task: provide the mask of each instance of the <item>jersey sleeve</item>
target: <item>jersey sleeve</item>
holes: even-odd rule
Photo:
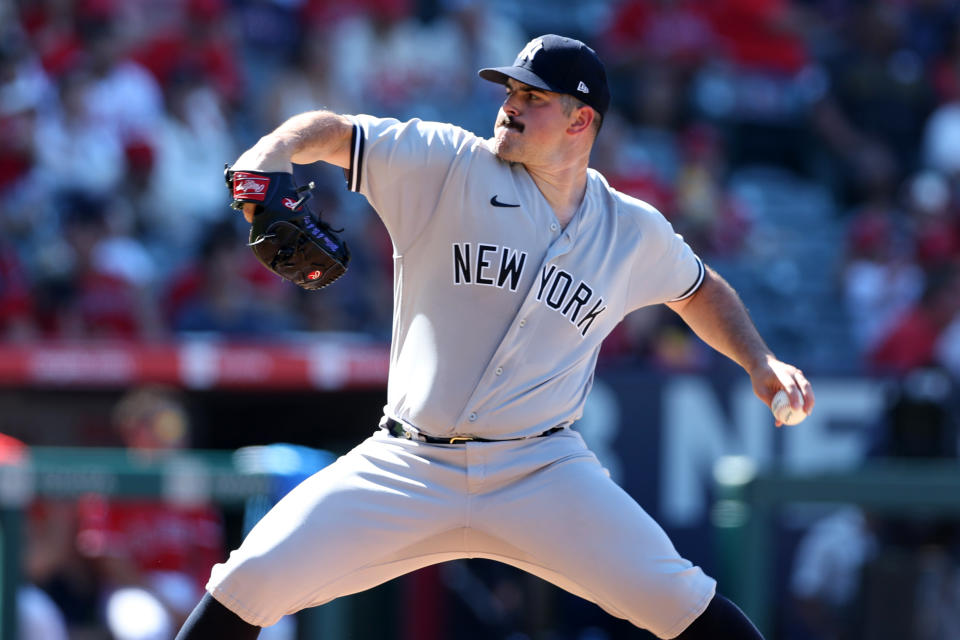
[[[635,250],[628,295],[628,311],[654,304],[679,301],[689,297],[695,293],[704,280],[705,270],[703,262],[663,216],[656,209],[642,202],[637,218],[640,229],[640,242]]]
[[[455,167],[458,157],[468,152],[479,138],[454,125],[423,121],[416,119],[404,122],[365,115],[352,116],[354,125],[350,163],[346,173],[348,190],[364,195],[384,222],[395,246],[401,249],[413,241],[435,213],[440,196]]]

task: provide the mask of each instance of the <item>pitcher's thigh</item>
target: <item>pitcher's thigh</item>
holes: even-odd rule
[[[300,484],[263,517],[225,563],[214,566],[207,589],[215,598],[251,624],[267,627],[286,614],[371,586],[433,561],[416,558],[424,538],[434,538],[456,527],[456,497],[443,491],[443,483],[430,486],[395,475],[389,468],[391,461],[356,455],[355,450]],[[409,460],[395,461],[402,464],[418,464]]]
[[[613,615],[623,618],[664,638],[676,636],[705,609],[715,591],[715,581],[679,554],[661,527],[622,489],[613,482],[592,456],[574,458],[554,464],[532,475],[508,491],[492,496],[483,503],[482,521],[486,532],[504,541],[506,553],[516,557],[503,559],[596,603]]]

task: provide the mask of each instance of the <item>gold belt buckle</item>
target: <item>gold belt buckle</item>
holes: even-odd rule
[[[449,440],[449,444],[455,444],[459,441],[466,442],[472,441],[475,439],[472,437],[451,437]]]

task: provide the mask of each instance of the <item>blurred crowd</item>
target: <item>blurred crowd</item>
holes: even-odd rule
[[[745,167],[771,166],[828,189],[837,213],[827,221],[843,229],[833,286],[864,371],[900,373],[936,363],[960,371],[960,0],[641,0],[507,3],[465,0],[0,0],[0,300],[0,334],[5,340],[74,339],[166,340],[182,332],[206,332],[237,339],[286,339],[308,331],[351,331],[386,340],[390,332],[392,260],[389,238],[364,200],[345,191],[340,171],[324,165],[297,167],[297,178],[319,183],[313,211],[345,229],[355,259],[345,281],[320,293],[307,294],[267,276],[244,247],[245,223],[227,206],[222,165],[292,114],[315,108],[450,121],[487,136],[503,91],[475,77],[478,67],[507,64],[530,37],[550,30],[581,38],[598,49],[608,68],[614,98],[592,161],[615,187],[656,205],[704,258],[751,261],[751,233],[761,215],[729,188],[731,176]],[[652,310],[628,321],[609,339],[604,356],[642,359],[669,367],[703,367],[704,356],[667,313]]]
[[[92,492],[76,497],[33,500],[27,510],[19,592],[17,598],[18,636],[21,640],[170,640],[203,592],[209,567],[224,557],[223,515],[213,504],[177,504],[157,498],[115,499]],[[122,447],[134,463],[145,466],[168,461],[191,442],[190,422],[185,404],[176,390],[159,387],[145,387],[128,391],[114,406],[109,420],[117,447]],[[30,448],[18,440],[0,433],[0,463],[24,463],[31,458]]]
[[[844,330],[858,357],[854,371],[898,375],[939,367],[960,380],[960,0],[352,0],[0,0],[0,342],[98,339],[158,342],[197,332],[239,340],[293,340],[317,331],[354,333],[387,341],[392,317],[392,248],[383,226],[363,199],[346,191],[341,170],[322,165],[296,167],[297,180],[318,183],[312,210],[344,231],[354,256],[349,273],[335,286],[310,294],[272,278],[245,247],[246,224],[228,205],[222,169],[262,135],[295,113],[322,107],[346,113],[443,120],[488,136],[503,89],[476,77],[479,67],[507,65],[530,38],[549,31],[580,38],[595,47],[607,64],[613,97],[592,161],[617,189],[655,204],[706,261],[768,270],[762,209],[732,186],[751,169],[766,167],[827,190],[830,214],[810,218],[838,229],[836,245],[820,249],[833,266],[827,303],[843,308]],[[213,555],[223,554],[223,525],[210,512],[180,513],[152,504],[122,506],[93,498],[76,505],[43,504],[31,513],[32,552],[24,564],[29,583],[52,595],[73,638],[120,637],[130,620],[154,626],[122,637],[168,637],[201,585]],[[854,577],[880,539],[863,512],[843,512],[804,544],[791,590],[804,607],[851,599],[834,575],[849,565]],[[675,369],[706,369],[712,357],[668,311],[652,309],[631,315],[605,343],[603,357]],[[181,410],[168,393],[140,392],[120,403],[113,418],[121,444],[140,453],[189,446]],[[157,535],[164,558],[149,557],[136,542],[145,530]],[[105,620],[110,608],[90,604],[121,600],[124,610],[142,613]],[[805,623],[815,628],[830,611],[816,610]],[[42,611],[40,593],[23,592]],[[0,439],[0,454],[20,449]]]

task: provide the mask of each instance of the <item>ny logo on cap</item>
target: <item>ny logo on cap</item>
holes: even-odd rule
[[[543,47],[542,38],[537,38],[530,41],[518,55],[517,60],[519,62],[527,62],[533,58]]]

